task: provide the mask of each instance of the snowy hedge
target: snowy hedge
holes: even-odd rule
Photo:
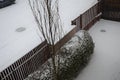
[[[58,61],[59,59],[59,63],[58,66],[59,64],[58,72],[59,80],[73,80],[73,79],[84,66],[86,65],[90,58],[90,56],[93,52],[94,48],[94,44],[92,39],[90,35],[85,31],[82,30],[75,34],[75,36],[62,47],[59,54],[57,56]],[[28,76],[29,77],[25,79],[27,80],[52,80],[52,76],[51,67],[49,66],[51,66],[50,62],[51,64],[51,59],[48,60],[48,61],[41,66],[39,70],[38,70],[32,74]]]

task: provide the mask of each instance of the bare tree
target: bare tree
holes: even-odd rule
[[[59,0],[28,0],[32,11],[35,18],[35,20],[41,33],[42,33],[42,35],[49,45],[50,53],[52,57],[53,73],[54,80],[58,80],[57,77],[57,69],[58,67],[56,62],[55,53],[55,43],[60,40],[60,39],[63,35],[63,32],[60,18],[59,13],[59,5],[58,7]]]

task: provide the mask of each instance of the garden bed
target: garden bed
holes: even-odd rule
[[[83,67],[85,67],[88,62],[90,58],[90,56],[93,52],[94,48],[94,44],[92,39],[90,35],[85,31],[79,31],[79,32],[75,34],[73,38],[64,45],[56,56],[56,61],[60,63],[57,65],[59,66],[58,71],[57,69],[58,73],[59,80],[73,80],[74,78],[79,72]],[[51,69],[53,69],[51,64],[51,59],[50,59],[45,63],[36,71],[27,77],[25,80],[53,80]]]

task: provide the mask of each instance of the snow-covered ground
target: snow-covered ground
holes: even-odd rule
[[[38,30],[37,27],[36,22],[35,24],[34,18],[31,11],[27,0],[16,0],[16,4],[14,4],[5,8],[1,9],[0,10],[0,72],[20,58],[30,51],[32,49],[42,42],[41,38],[40,40],[41,35]],[[64,27],[63,28],[64,32],[67,33],[75,26],[71,26],[71,20],[75,19],[78,16],[93,5],[98,1],[96,0],[61,0],[60,3],[60,14],[62,21]],[[15,30],[19,28],[22,27],[26,29],[22,32],[18,32]]]
[[[120,22],[109,21],[105,20],[101,20],[91,28],[89,32],[93,38],[93,39],[95,43],[95,50],[91,60],[87,67],[83,70],[75,80],[120,80]]]
[[[31,11],[29,7],[29,6],[26,5],[26,1],[24,0],[16,0],[16,4],[14,4],[8,7],[1,9],[0,10],[0,71],[1,71],[7,67],[11,64],[15,62],[16,60],[20,58],[27,53],[36,46],[40,43],[40,39],[38,35],[37,34],[36,28],[35,25],[34,19],[31,13]],[[25,27],[26,29],[25,31],[21,32],[17,32],[16,29],[20,27]]]

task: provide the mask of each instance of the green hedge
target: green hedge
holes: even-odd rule
[[[60,57],[65,61],[60,62],[59,76],[59,80],[73,80],[73,79],[79,72],[83,67],[85,67],[90,58],[90,56],[93,52],[94,48],[94,44],[92,39],[90,35],[85,31],[81,31],[76,34],[61,50]],[[81,36],[80,33],[82,32],[84,34]]]
[[[93,53],[94,49],[94,44],[92,39],[88,32],[84,31],[80,31],[76,34],[75,35],[75,36],[62,47],[58,55],[57,56],[59,59],[59,65],[58,74],[59,80],[73,80],[73,78],[77,76],[80,70],[85,67],[89,60],[92,53]],[[29,77],[25,79],[28,80],[53,80],[52,78],[52,74],[50,68],[51,70],[50,64],[51,66],[50,62],[51,64],[51,59],[49,59],[46,63],[41,66],[41,68],[32,74],[28,76]]]

